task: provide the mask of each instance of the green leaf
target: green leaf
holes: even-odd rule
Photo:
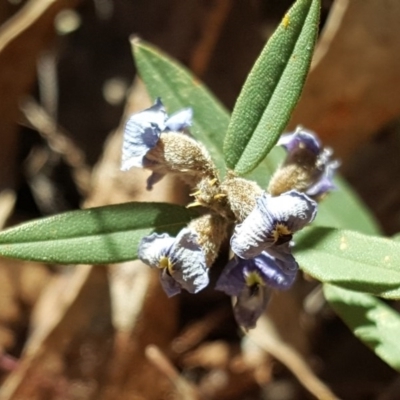
[[[352,290],[364,292],[387,298],[400,298],[400,243],[386,238],[365,235],[357,232],[323,227],[310,227],[300,232],[296,238],[295,254],[300,266],[306,273],[323,282],[332,284]]]
[[[224,144],[225,160],[228,167],[243,175],[254,169],[264,158],[275,144],[288,122],[293,109],[299,98],[308,72],[317,35],[320,9],[320,0],[297,0],[285,16],[280,25],[269,40],[250,73],[244,85],[234,108]]]
[[[229,121],[229,113],[211,93],[193,74],[180,64],[163,53],[158,49],[142,41],[134,39],[132,44],[136,65],[149,93],[152,98],[161,97],[163,102],[167,107],[168,112],[171,113],[185,107],[192,107],[194,112],[193,124],[190,130],[193,136],[205,145],[215,163],[220,170],[224,169],[222,148],[223,140]]]
[[[324,295],[334,310],[343,320],[358,338],[374,351],[378,356],[395,370],[400,371],[400,343],[399,339],[400,325],[400,314],[395,311],[379,299],[367,294],[355,292],[330,285],[324,285]]]
[[[162,203],[126,203],[69,212],[50,217],[32,221],[0,232],[0,255],[8,257],[49,263],[70,264],[80,263],[91,264],[100,264],[120,262],[135,259],[137,255],[138,244],[143,237],[153,232],[167,232],[175,235],[191,219],[199,215],[195,211],[187,209],[181,206]]]
[[[356,230],[363,233],[374,235],[379,235],[381,231],[374,217],[357,195],[343,179],[338,176],[334,179],[337,190],[331,192],[319,205],[318,212],[315,224],[322,226],[329,226],[338,228]]]

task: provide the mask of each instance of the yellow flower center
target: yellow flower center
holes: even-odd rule
[[[277,223],[279,224],[276,224],[275,228],[272,232],[272,237],[275,244],[281,244],[290,241],[292,237],[292,233],[288,228],[287,226],[281,223]]]
[[[261,277],[257,272],[253,271],[254,272],[251,272],[246,276],[245,281],[246,285],[249,287],[251,296],[256,296],[258,295],[260,286],[265,286],[265,284]]]
[[[163,269],[167,269],[167,270],[170,274],[173,270],[173,264],[170,259],[166,256],[162,256],[159,261],[159,263],[158,268]]]
[[[265,284],[261,277],[257,272],[253,271],[246,276],[245,281],[247,286],[251,287],[255,285],[260,285],[264,286]]]

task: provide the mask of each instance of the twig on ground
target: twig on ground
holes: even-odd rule
[[[247,336],[268,353],[278,360],[287,367],[305,388],[317,398],[320,400],[337,400],[338,398],[314,373],[301,355],[289,344],[282,341],[278,333],[266,316],[262,316],[258,321],[256,329],[246,332]]]
[[[82,195],[86,195],[90,188],[91,172],[89,167],[86,163],[84,154],[77,146],[63,131],[37,102],[33,99],[29,98],[22,103],[21,108],[28,121],[40,134],[47,142],[52,150],[61,156],[66,163],[72,170],[72,174],[78,189]]]
[[[203,30],[203,35],[193,52],[190,67],[194,74],[200,77],[204,74],[207,69],[215,48],[232,5],[232,0],[221,0],[215,3],[215,6],[209,15]]]
[[[220,326],[221,322],[229,316],[229,311],[225,307],[221,307],[216,310],[205,315],[202,319],[197,321],[190,325],[183,331],[181,335],[176,338],[172,343],[171,347],[174,352],[180,354],[185,352],[191,349],[199,344],[208,334],[219,326]]]
[[[196,387],[183,378],[172,364],[157,346],[151,345],[146,347],[145,353],[148,360],[162,373],[173,383],[176,388],[182,399],[187,400],[200,400],[200,395]]]

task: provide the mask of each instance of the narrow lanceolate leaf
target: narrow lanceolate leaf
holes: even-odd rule
[[[331,285],[324,285],[324,293],[326,298],[334,310],[343,320],[358,338],[374,351],[380,358],[397,371],[400,371],[400,342],[398,338],[400,330],[400,314],[378,299],[368,294],[351,291]]]
[[[387,298],[400,298],[400,242],[385,238],[366,235],[351,231],[320,227],[313,227],[304,230],[297,235],[295,250],[296,258],[301,268],[308,274],[325,283],[331,283],[347,289],[364,292]]]
[[[253,170],[264,158],[272,148],[285,127],[301,93],[309,67],[317,35],[320,9],[320,0],[297,0],[285,16],[279,26],[270,39],[256,62],[245,83],[233,111],[224,145],[225,160],[228,167],[240,174],[245,174]]]
[[[50,217],[29,222],[0,232],[0,256],[50,263],[71,264],[79,263],[90,264],[99,264],[120,262],[135,259],[137,255],[137,249],[141,238],[153,232],[167,232],[174,235],[192,219],[198,214],[181,206],[162,203],[123,203],[125,204],[107,206],[69,212]]]
[[[167,108],[168,114],[185,107],[192,107],[194,112],[193,119],[193,126],[189,129],[192,135],[206,146],[219,170],[224,168],[222,149],[224,136],[229,122],[229,113],[211,93],[191,72],[156,48],[135,38],[132,43],[136,65],[149,93],[152,98],[160,97]]]

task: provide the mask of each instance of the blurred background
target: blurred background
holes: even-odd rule
[[[233,399],[399,399],[400,381],[395,373],[354,337],[324,302],[318,283],[306,278],[299,279],[293,291],[274,295],[266,317],[248,338],[239,331],[232,316],[229,298],[208,288],[197,296],[184,295],[168,300],[159,286],[157,275],[137,261],[110,266],[52,266],[0,259],[0,399]],[[133,34],[159,47],[191,69],[230,110],[252,65],[292,1],[286,0],[0,0],[0,222],[3,227],[72,209],[131,201],[161,200],[185,204],[187,189],[172,178],[165,179],[150,193],[144,190],[148,172],[134,171],[127,176],[119,172],[121,129],[127,114],[152,104],[136,75],[129,39]],[[288,128],[300,125],[315,131],[342,161],[341,172],[374,214],[385,234],[392,235],[400,231],[400,160],[400,2],[396,0],[322,0],[321,33],[306,86]],[[222,255],[213,273],[215,277],[227,258]]]

